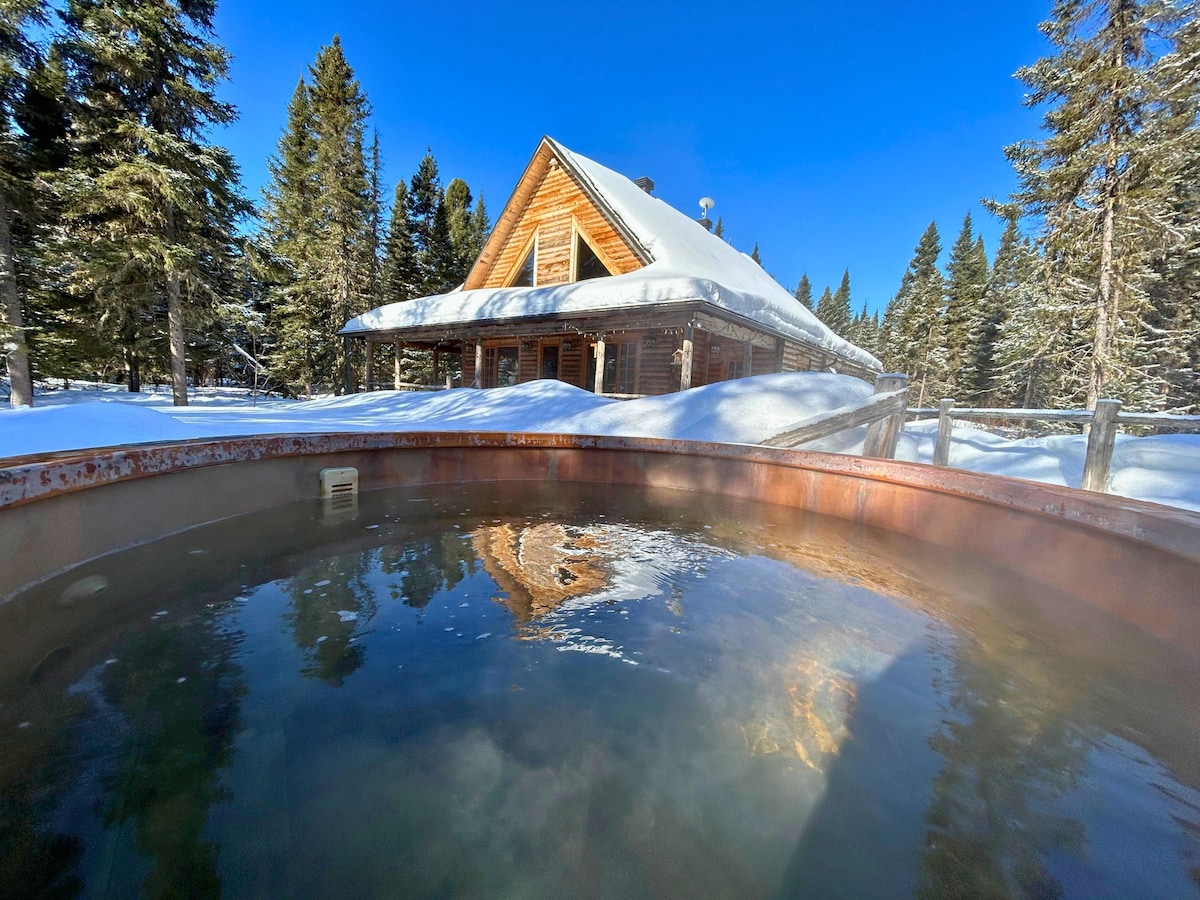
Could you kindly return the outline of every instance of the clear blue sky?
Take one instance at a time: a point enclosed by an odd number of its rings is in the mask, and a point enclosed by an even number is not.
[[[445,182],[460,176],[485,197],[494,220],[543,134],[632,178],[647,174],[657,182],[656,195],[689,215],[699,215],[698,198],[712,196],[732,244],[748,253],[757,241],[766,268],[789,290],[807,271],[817,293],[850,268],[853,304],[880,307],[893,295],[922,230],[935,219],[947,248],[970,211],[992,254],[1000,225],[977,204],[982,196],[1006,196],[1016,184],[1003,145],[1036,135],[1040,115],[1021,106],[1023,91],[1012,72],[1047,52],[1036,25],[1048,15],[1049,0],[862,2],[608,2],[329,2],[325,0],[224,0],[217,13],[218,38],[234,56],[230,81],[220,93],[240,109],[240,121],[214,137],[236,154],[249,195],[259,198],[295,83],[336,32],[373,107],[388,184],[411,176],[427,146],[432,147]]]

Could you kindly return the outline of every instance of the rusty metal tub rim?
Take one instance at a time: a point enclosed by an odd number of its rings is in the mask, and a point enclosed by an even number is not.
[[[1191,598],[1200,579],[1200,513],[1053,485],[909,463],[826,453],[676,440],[589,435],[498,432],[325,432],[221,438],[74,451],[0,460],[0,543],[11,548],[7,576],[0,576],[0,598],[12,596],[13,590],[100,555],[182,529],[317,495],[319,466],[357,465],[363,490],[403,485],[490,481],[553,480],[670,488],[765,502],[838,517],[971,552],[1110,609],[1161,636],[1200,650],[1200,621]],[[182,499],[172,505],[160,499],[174,492]]]

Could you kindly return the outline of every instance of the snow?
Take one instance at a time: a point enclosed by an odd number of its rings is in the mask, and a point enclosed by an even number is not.
[[[341,332],[351,334],[424,325],[450,325],[483,320],[498,320],[634,308],[650,304],[669,304],[700,300],[761,323],[781,333],[821,346],[878,371],[882,366],[875,357],[836,335],[774,280],[760,265],[658,198],[649,195],[625,177],[552,141],[553,151],[585,179],[654,259],[644,268],[621,275],[545,287],[480,289],[455,292],[382,306],[348,321]]]
[[[236,435],[336,431],[475,431],[552,432],[756,443],[814,415],[863,401],[873,388],[852,377],[825,373],[785,373],[723,382],[678,393],[627,401],[606,399],[558,381],[543,380],[486,391],[463,389],[425,393],[377,392],[305,402],[260,398],[232,389],[200,389],[190,394],[190,407],[173,408],[169,391],[132,395],[113,385],[38,392],[36,409],[0,410],[0,458],[93,447]],[[1114,452],[1111,491],[1124,496],[1200,511],[1200,434],[1173,434],[1149,437],[1119,436]],[[1086,443],[1082,434],[1013,440],[964,424],[955,428],[949,460],[954,467],[1075,487],[1080,485]],[[928,463],[933,457],[936,421],[909,422],[898,443],[897,459]],[[857,428],[810,445],[806,448],[860,454],[865,429]]]

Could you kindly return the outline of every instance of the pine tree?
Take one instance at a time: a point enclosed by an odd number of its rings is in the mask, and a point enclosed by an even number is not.
[[[1086,338],[1076,394],[1091,408],[1100,396],[1116,395],[1128,401],[1151,399],[1153,356],[1142,342],[1155,274],[1153,260],[1156,249],[1195,247],[1195,225],[1181,233],[1175,227],[1174,206],[1194,155],[1199,67],[1192,44],[1179,42],[1196,28],[1197,7],[1191,0],[1057,0],[1042,31],[1057,52],[1016,73],[1030,89],[1028,106],[1049,105],[1043,121],[1047,137],[1007,148],[1022,185],[1014,199],[1026,213],[1045,223],[1041,243],[1048,268],[1050,292],[1067,317],[1058,326],[1068,325]]]
[[[793,294],[798,301],[810,311],[814,309],[811,282],[806,272],[801,277],[801,278]]]
[[[44,0],[5,0],[0,6],[0,317],[0,337],[10,381],[10,403],[12,407],[33,406],[33,390],[24,314],[24,300],[18,286],[17,271],[17,252],[14,245],[14,226],[20,209],[28,206],[30,199],[23,188],[27,185],[29,171],[28,144],[22,132],[15,127],[18,108],[26,92],[28,75],[38,62],[36,49],[26,30],[45,22],[47,9]]]
[[[232,107],[216,99],[214,87],[226,77],[228,54],[211,40],[215,3],[174,0],[67,0],[70,60],[81,78],[73,130],[76,163],[65,189],[66,215],[74,246],[74,273],[77,287],[93,296],[126,348],[132,364],[131,389],[137,385],[137,354],[140,343],[158,344],[165,319],[174,404],[187,404],[186,331],[185,312],[193,315],[216,302],[211,261],[229,259],[236,219],[249,209],[239,195],[237,168],[228,152],[208,142],[210,127],[230,123],[237,115]]]
[[[960,397],[971,390],[967,383],[972,381],[968,373],[970,362],[972,332],[982,315],[984,300],[988,287],[989,263],[981,239],[977,239],[973,232],[971,217],[969,212],[964,219],[962,228],[951,250],[947,268],[946,308],[941,340],[946,350],[945,379],[950,396]]]
[[[750,255],[750,257],[753,261],[762,266],[762,262],[758,243],[756,242]]]
[[[357,311],[371,306],[369,295],[373,217],[368,170],[364,149],[365,124],[371,109],[343,52],[338,35],[329,46],[321,49],[311,68],[310,102],[315,143],[315,167],[317,190],[316,221],[320,229],[315,236],[319,254],[324,263],[323,284],[333,302],[332,318],[326,321],[327,337],[335,348],[333,369],[325,373],[338,392],[353,393],[356,382],[352,338],[334,336]]]
[[[722,218],[719,216],[714,228],[713,233],[718,238],[724,239],[724,227]]]

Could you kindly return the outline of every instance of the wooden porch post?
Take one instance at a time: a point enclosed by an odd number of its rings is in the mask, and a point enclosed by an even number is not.
[[[744,348],[743,377],[750,377],[753,373],[753,343],[750,341],[745,341]]]
[[[394,383],[394,390],[399,390],[399,386],[401,381],[401,364],[403,347],[401,342],[398,338],[394,343],[394,363],[393,367]]]
[[[475,378],[473,386],[479,388],[483,388],[483,349],[482,342],[478,340],[475,343]]]
[[[441,382],[440,367],[440,355],[438,349],[435,348],[432,352],[433,356],[433,383],[437,384]]]
[[[374,361],[374,355],[375,343],[368,339],[366,340],[365,357],[365,391],[370,392],[372,388]]]
[[[694,331],[693,324],[689,322],[685,327],[682,351],[680,381],[680,391],[685,391],[691,387],[694,349]]]
[[[605,344],[604,335],[600,333],[595,344],[596,368],[593,389],[595,394],[600,396],[603,392],[603,387],[605,363]]]

